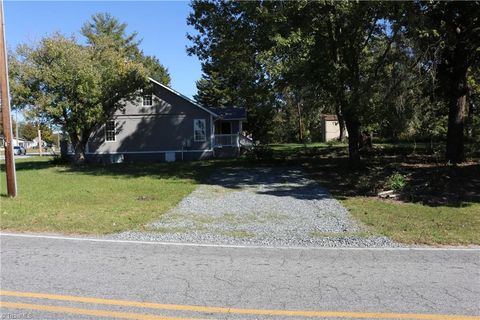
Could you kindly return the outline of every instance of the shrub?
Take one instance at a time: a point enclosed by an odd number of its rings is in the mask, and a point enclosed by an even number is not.
[[[405,176],[397,172],[395,172],[387,178],[385,185],[386,188],[391,189],[395,191],[401,191],[405,188],[406,184],[406,180]]]

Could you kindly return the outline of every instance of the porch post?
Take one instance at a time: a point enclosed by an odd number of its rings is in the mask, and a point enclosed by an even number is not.
[[[215,157],[215,153],[214,149],[215,145],[213,144],[215,144],[214,140],[215,140],[214,128],[213,117],[214,116],[210,115],[210,131],[211,129],[210,141],[211,149],[214,157]]]

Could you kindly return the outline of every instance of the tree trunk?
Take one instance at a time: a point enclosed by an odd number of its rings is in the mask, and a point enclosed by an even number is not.
[[[343,141],[345,137],[346,126],[343,117],[340,117],[340,118],[337,116],[339,124],[339,130],[340,130],[338,139],[339,141]]]
[[[465,123],[466,129],[466,135],[468,139],[472,139],[473,137],[473,118],[474,114],[470,96],[467,96],[466,102],[466,106],[468,109],[468,111],[466,111],[467,115]]]
[[[37,136],[38,140],[39,154],[40,158],[42,156],[43,146],[41,133],[41,129],[40,124],[38,125]]]
[[[447,135],[446,158],[447,161],[453,163],[460,163],[464,161],[464,122],[465,106],[466,102],[465,99],[465,95],[454,98],[452,97],[451,101],[449,104],[448,129]]]
[[[299,133],[299,137],[300,143],[302,143],[304,142],[303,131],[302,114],[301,106],[300,102],[297,102],[297,109],[298,117]]]
[[[465,157],[464,152],[464,122],[466,106],[466,97],[468,92],[467,85],[467,76],[468,66],[466,62],[467,58],[466,53],[463,47],[462,43],[458,43],[453,54],[453,59],[451,66],[447,72],[449,73],[448,77],[446,78],[450,80],[444,84],[451,89],[444,88],[450,93],[447,101],[449,109],[446,154],[446,160],[449,162],[454,164],[463,162]]]
[[[338,102],[335,108],[335,111],[337,118],[339,126],[339,135],[338,139],[339,141],[343,141],[345,137],[345,122],[344,117],[341,111],[341,107],[339,103]]]
[[[86,144],[83,140],[82,138],[75,136],[71,138],[74,149],[74,163],[77,164],[83,164],[85,161],[85,148]]]
[[[351,162],[356,163],[360,162],[360,155],[359,151],[360,143],[360,124],[358,120],[350,115],[345,115],[345,123],[349,134],[348,136],[349,158]]]

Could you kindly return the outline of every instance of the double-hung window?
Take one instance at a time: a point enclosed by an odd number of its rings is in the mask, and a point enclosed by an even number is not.
[[[115,141],[116,132],[115,127],[115,122],[114,120],[110,120],[106,122],[105,129],[105,141]]]
[[[204,119],[194,119],[194,141],[206,141],[206,120]]]
[[[152,96],[151,94],[147,94],[143,96],[143,106],[151,106],[153,105],[153,101]]]

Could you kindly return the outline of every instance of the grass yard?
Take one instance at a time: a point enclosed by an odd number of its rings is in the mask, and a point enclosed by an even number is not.
[[[346,144],[274,144],[256,160],[254,155],[238,159],[207,161],[149,164],[87,165],[79,167],[53,164],[48,157],[17,160],[17,172],[19,195],[15,200],[5,197],[5,182],[3,173],[1,181],[2,189],[1,197],[0,224],[2,230],[70,233],[79,234],[103,234],[122,231],[143,229],[145,224],[158,218],[193,190],[215,168],[226,166],[303,166],[319,184],[325,187],[348,208],[353,216],[368,227],[368,233],[385,235],[397,241],[409,244],[452,245],[480,245],[480,167],[478,155],[470,156],[470,161],[459,166],[446,165],[438,151],[443,147],[429,148],[428,144],[414,147],[404,144],[398,146],[389,144],[376,145],[374,149],[363,153],[361,164],[354,167],[348,162]],[[376,196],[378,192],[390,188],[388,182],[391,175],[399,175],[403,184],[397,200],[383,200]]]
[[[5,196],[5,184],[4,171],[2,167],[2,186],[0,220],[2,230],[69,233],[84,234],[101,234],[141,228],[146,223],[160,217],[163,213],[177,204],[183,197],[191,192],[199,181],[209,173],[211,162],[201,162],[166,164],[149,164],[131,165],[125,164],[106,166],[94,165],[79,167],[50,164],[51,157],[36,158],[17,160],[17,175],[19,195],[16,199],[10,199]]]
[[[399,203],[383,201],[375,198],[359,197],[351,197],[341,201],[354,217],[361,221],[375,233],[385,235],[398,242],[409,244],[452,245],[461,245],[480,244],[480,204],[469,204],[462,207],[451,207],[445,206],[433,207],[426,205],[414,203]]]

